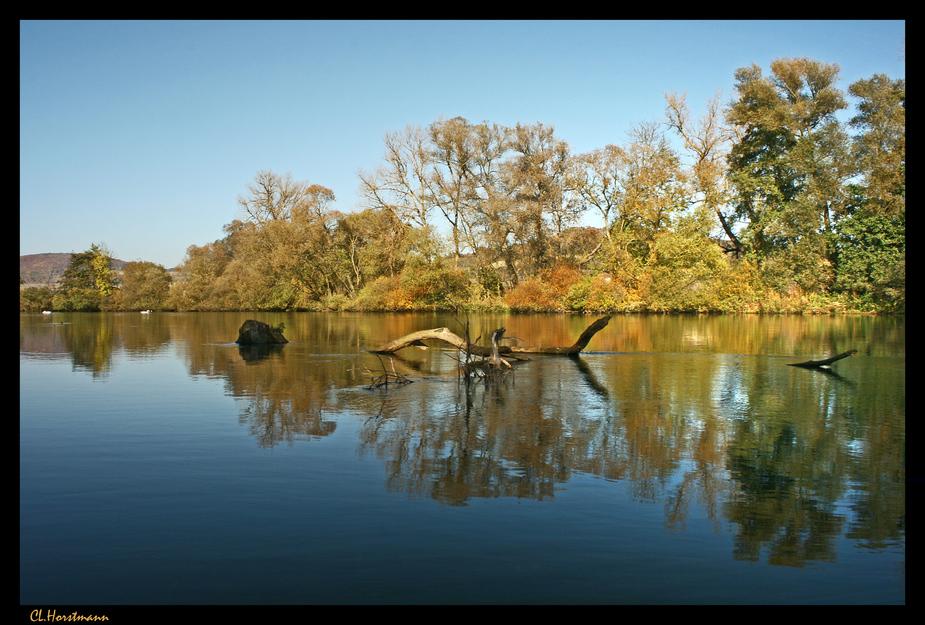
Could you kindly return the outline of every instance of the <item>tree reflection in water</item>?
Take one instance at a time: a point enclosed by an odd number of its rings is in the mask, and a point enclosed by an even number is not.
[[[682,531],[692,519],[711,521],[717,531],[734,534],[734,558],[753,562],[766,552],[769,563],[796,567],[835,558],[835,542],[845,536],[872,550],[901,545],[904,539],[905,471],[904,327],[900,319],[614,317],[608,327],[579,358],[536,356],[503,382],[464,384],[455,373],[456,361],[446,351],[435,349],[392,357],[396,370],[416,382],[387,390],[364,390],[367,369],[379,366],[363,348],[422,328],[448,325],[445,319],[408,316],[284,316],[292,343],[263,353],[242,353],[233,342],[240,315],[153,315],[142,324],[136,316],[70,315],[62,325],[37,316],[21,322],[21,350],[70,356],[75,370],[89,369],[94,377],[106,377],[118,349],[137,359],[175,349],[191,377],[220,380],[239,406],[238,420],[263,448],[329,438],[342,420],[358,418],[359,455],[384,463],[387,490],[433,499],[447,506],[466,506],[472,499],[507,497],[549,501],[577,474],[625,483],[635,500],[662,504],[667,531]],[[487,317],[473,333],[504,326],[535,344],[568,344],[587,323],[582,319],[552,324],[544,317],[505,318]],[[825,373],[785,366],[793,361],[837,353],[855,345],[860,353]]]
[[[578,359],[540,359],[524,364],[507,384],[476,384],[429,380],[390,392],[368,394],[351,405],[366,418],[360,433],[361,452],[385,463],[388,488],[460,507],[473,498],[514,497],[548,500],[576,473],[627,482],[636,500],[664,503],[666,528],[683,531],[690,515],[710,520],[718,532],[727,526],[735,535],[734,558],[753,561],[764,551],[770,564],[797,566],[835,559],[835,542],[847,531],[880,544],[897,544],[904,536],[904,472],[902,415],[896,412],[872,430],[891,430],[861,457],[851,442],[870,425],[857,401],[857,391],[872,382],[866,374],[858,381],[788,369],[782,363],[751,358],[648,354],[644,355],[591,355]],[[860,521],[874,507],[881,512],[875,524]]]

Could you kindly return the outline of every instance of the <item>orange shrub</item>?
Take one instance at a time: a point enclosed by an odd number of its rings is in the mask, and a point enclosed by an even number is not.
[[[573,287],[582,280],[582,275],[578,270],[564,266],[560,266],[542,271],[540,275],[530,277],[522,281],[505,295],[505,303],[512,310],[520,312],[546,312],[568,310],[570,307],[569,294]]]
[[[556,310],[557,305],[553,291],[540,277],[530,277],[521,282],[506,294],[504,299],[505,303],[512,311],[521,312],[542,312]]]
[[[561,299],[569,292],[572,287],[582,279],[581,273],[576,269],[565,266],[559,266],[551,269],[543,271],[541,275],[543,280],[547,285],[553,297],[561,303]]]

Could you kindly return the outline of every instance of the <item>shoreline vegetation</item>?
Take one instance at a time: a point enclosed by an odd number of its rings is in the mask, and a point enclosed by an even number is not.
[[[175,312],[365,312],[376,313],[399,312],[466,312],[470,313],[608,315],[633,314],[757,314],[864,315],[904,314],[904,307],[873,308],[864,302],[840,295],[802,293],[797,290],[788,294],[769,292],[765,299],[745,300],[739,298],[713,307],[704,306],[676,307],[650,304],[639,300],[609,308],[590,306],[577,306],[567,295],[600,280],[596,275],[573,283],[564,296],[552,298],[547,295],[532,301],[525,298],[523,293],[514,291],[509,297],[484,298],[465,301],[447,301],[440,303],[418,303],[409,300],[404,292],[383,291],[375,301],[368,292],[352,300],[336,296],[302,306],[287,308],[266,307],[250,308],[221,308],[203,307],[177,308],[158,306],[152,309],[142,305],[128,307],[115,305],[115,301],[105,302],[100,306],[74,307],[57,307],[53,305],[55,290],[50,287],[28,287],[29,293],[21,292],[20,312],[62,312],[75,311],[136,312],[140,311]],[[532,290],[553,290],[550,286],[535,281],[528,287]]]
[[[838,66],[806,58],[772,61],[769,74],[754,64],[737,70],[733,97],[726,102],[719,93],[693,115],[683,94],[667,93],[661,118],[632,126],[625,142],[575,154],[550,125],[477,123],[458,117],[386,133],[383,160],[373,171],[359,171],[360,206],[348,213],[334,209],[335,193],[327,187],[262,170],[237,198],[237,217],[223,227],[224,238],[202,245],[191,245],[175,272],[145,260],[127,263],[117,272],[111,252],[98,245],[71,255],[66,269],[38,286],[20,286],[20,311],[452,311],[530,313],[735,313],[876,314],[905,312],[905,82],[877,74],[838,90]],[[835,114],[850,107],[854,115],[845,123]]]

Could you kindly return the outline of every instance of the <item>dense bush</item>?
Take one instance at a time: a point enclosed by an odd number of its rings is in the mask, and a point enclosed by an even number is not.
[[[553,311],[557,310],[558,306],[553,289],[539,276],[534,276],[523,280],[505,295],[504,302],[514,312],[534,312]]]
[[[401,288],[399,276],[381,276],[360,290],[351,308],[362,311],[389,311],[406,310],[408,302]]]
[[[405,299],[407,308],[412,310],[429,309],[451,309],[469,300],[469,282],[466,274],[462,271],[444,266],[440,263],[426,263],[423,259],[415,258],[403,268],[399,282],[402,295]]]
[[[647,300],[649,309],[660,311],[705,311],[717,308],[716,287],[729,269],[720,248],[705,237],[675,232],[668,232],[656,238],[650,261],[651,278]]]
[[[120,310],[157,310],[163,308],[169,293],[171,281],[171,276],[163,266],[151,262],[141,261],[127,263],[124,267],[121,288],[115,292],[118,301],[114,306]]]
[[[24,312],[40,312],[46,310],[51,310],[53,306],[54,291],[49,287],[28,287],[20,291],[20,310]]]
[[[622,284],[616,283],[610,273],[581,276],[580,280],[572,285],[564,298],[568,310],[580,312],[610,312],[623,310],[626,299],[626,291]]]

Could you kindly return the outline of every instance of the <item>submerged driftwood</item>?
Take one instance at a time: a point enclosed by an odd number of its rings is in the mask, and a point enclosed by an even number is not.
[[[366,388],[370,389],[386,387],[390,384],[407,384],[412,383],[412,380],[401,374],[396,371],[394,361],[390,358],[392,369],[392,374],[385,370],[385,366],[380,357],[380,362],[383,371],[381,375],[375,374],[367,368],[366,371],[372,381]]]
[[[856,348],[827,359],[808,361],[800,363],[787,363],[792,366],[807,368],[816,368],[831,364],[837,361],[848,357],[857,353]]]
[[[474,356],[487,357],[495,357],[499,354],[550,354],[576,356],[585,349],[592,337],[609,323],[610,315],[593,322],[580,336],[574,345],[567,347],[517,347],[497,345],[497,339],[505,332],[502,328],[493,341],[495,347],[484,347],[469,342],[455,334],[445,327],[419,331],[404,336],[369,351],[379,354],[391,354],[397,351],[410,346],[425,348],[424,340],[440,340]]]

